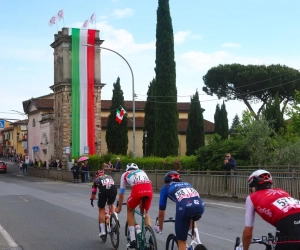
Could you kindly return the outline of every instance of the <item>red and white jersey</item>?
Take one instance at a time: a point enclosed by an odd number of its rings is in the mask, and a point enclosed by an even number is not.
[[[300,201],[291,197],[287,192],[279,188],[273,189],[268,189],[257,191],[249,195],[246,200],[245,226],[253,227],[254,221],[254,216],[256,212],[267,222],[276,227],[277,222],[282,218],[288,215],[296,213],[300,213]]]
[[[126,184],[130,184],[128,185],[133,186],[140,184],[144,184],[149,183],[151,184],[151,182],[146,173],[142,170],[138,169],[139,170],[133,170],[125,172],[121,177],[120,184],[120,189],[124,189],[126,188]]]

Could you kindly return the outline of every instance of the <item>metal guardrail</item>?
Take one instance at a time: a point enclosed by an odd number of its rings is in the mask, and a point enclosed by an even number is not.
[[[181,172],[182,180],[191,183],[197,191],[201,194],[230,197],[246,198],[249,193],[247,182],[249,176],[253,171],[245,171],[230,172],[218,171],[191,171]],[[273,179],[273,187],[278,187],[283,189],[290,193],[294,198],[299,199],[300,197],[299,193],[300,187],[300,172],[271,172]],[[28,168],[28,175],[67,181],[73,181],[73,176],[72,171],[51,169],[46,169]],[[153,189],[158,190],[164,185],[163,180],[167,170],[146,170],[148,176],[152,182]],[[120,179],[123,172],[109,172],[115,181],[116,185],[120,185]]]

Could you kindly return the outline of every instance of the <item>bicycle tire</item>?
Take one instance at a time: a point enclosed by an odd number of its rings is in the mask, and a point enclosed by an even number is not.
[[[107,225],[108,224],[104,223],[105,225],[105,229],[106,235],[100,236],[100,240],[101,239],[103,243],[105,243],[107,238]],[[100,224],[99,222],[99,230],[101,234],[101,229]]]
[[[111,229],[110,234],[112,246],[115,248],[113,249],[118,249],[119,245],[119,227],[118,220],[115,214],[111,214],[110,219],[110,224],[111,228],[109,229]],[[116,236],[116,240],[114,240],[114,235]]]
[[[196,245],[197,246],[193,249],[196,250],[208,250],[203,244],[200,244]]]
[[[157,247],[157,243],[155,235],[155,233],[152,228],[151,226],[147,225],[145,225],[145,233],[144,231],[145,235],[145,245],[147,250],[155,250],[159,249]],[[147,232],[151,233],[150,234],[149,239],[147,239]]]
[[[127,221],[125,225],[125,232],[126,242],[129,243],[130,241],[130,232]]]
[[[173,234],[169,234],[169,235],[166,242],[166,250],[174,250],[174,246],[176,246],[178,250],[178,241],[175,235]]]

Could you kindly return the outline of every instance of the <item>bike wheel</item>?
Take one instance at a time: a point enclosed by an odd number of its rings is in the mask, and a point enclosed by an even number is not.
[[[100,240],[101,239],[103,243],[105,243],[107,238],[107,225],[105,222],[105,230],[106,234],[102,236],[100,236]],[[101,229],[100,224],[99,222],[99,230],[101,234]]]
[[[196,250],[208,250],[204,245],[200,244],[196,245],[197,246],[193,249]]]
[[[113,249],[118,249],[119,245],[119,227],[118,220],[115,214],[111,214],[110,219],[110,227],[111,231],[110,234],[112,246],[115,248]]]
[[[170,234],[167,239],[166,244],[166,250],[176,250],[176,249],[178,250],[178,242],[176,236],[174,234]]]
[[[151,226],[147,225],[145,225],[145,249],[148,250],[155,250],[159,249],[157,248],[157,244],[155,234]]]
[[[127,222],[126,221],[125,228],[125,234],[127,243],[131,242],[130,241],[130,232],[129,227]]]

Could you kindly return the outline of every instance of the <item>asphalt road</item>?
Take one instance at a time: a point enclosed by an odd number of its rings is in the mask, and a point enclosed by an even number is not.
[[[109,237],[106,243],[102,243],[98,236],[98,220],[97,222],[98,211],[97,206],[91,208],[89,199],[91,190],[90,185],[86,184],[76,184],[25,176],[19,173],[15,164],[9,163],[9,172],[6,174],[0,174],[0,225],[11,236],[13,240],[21,249],[30,250],[64,250],[75,249],[104,250],[113,249]],[[202,243],[206,245],[208,249],[213,249],[232,250],[233,248],[236,236],[241,236],[244,223],[244,204],[238,203],[214,200],[205,198],[204,200],[206,205],[205,212],[202,218],[198,223]],[[256,216],[254,235],[259,237],[270,232],[274,233],[275,229]],[[164,230],[162,234],[156,236],[159,248],[163,250],[165,246],[165,242],[168,234],[174,231],[174,225],[169,223],[164,225]],[[120,245],[119,249],[126,249],[125,244],[124,228],[126,215],[126,206],[119,215],[121,226]],[[155,194],[150,212],[151,219],[153,220],[153,225],[158,212],[158,194]],[[174,202],[168,201],[168,205],[166,213],[168,217],[174,216],[175,210]],[[264,249],[263,246],[253,245],[252,249]],[[10,249],[8,248],[3,248],[0,243],[0,249]]]

